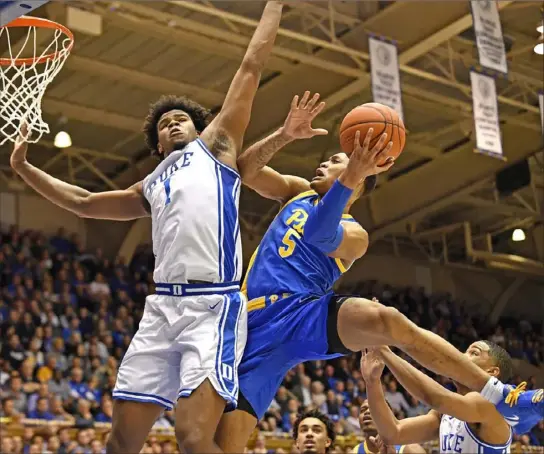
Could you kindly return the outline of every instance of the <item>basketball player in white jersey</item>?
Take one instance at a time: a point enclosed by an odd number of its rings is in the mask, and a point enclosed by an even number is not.
[[[493,404],[476,392],[472,392],[464,386],[455,383],[458,393],[453,393],[392,352],[387,346],[363,354],[361,362],[361,370],[367,386],[367,396],[372,417],[383,440],[388,445],[425,442],[439,439],[441,453],[472,454],[502,454],[509,453],[512,440],[512,429]],[[408,392],[419,400],[429,405],[433,409],[426,415],[397,420],[386,403],[380,378],[385,365]],[[506,351],[499,346],[488,341],[479,341],[472,344],[465,353],[472,361],[492,377],[497,377],[503,382],[507,382],[512,374],[512,360]]]
[[[164,97],[152,106],[144,127],[148,147],[162,159],[155,171],[144,179],[125,190],[95,193],[61,181],[34,167],[26,159],[27,145],[18,140],[11,157],[11,166],[30,186],[53,203],[82,217],[117,220],[130,220],[151,216],[155,260],[155,294],[147,298],[143,318],[120,367],[113,395],[115,399],[112,433],[107,446],[107,453],[138,453],[154,423],[165,408],[170,409],[176,404],[176,437],[185,453],[213,453],[221,451],[214,441],[217,425],[225,409],[233,408],[237,405],[238,385],[237,367],[244,349],[247,333],[246,300],[239,292],[242,262],[238,209],[240,182],[236,161],[250,117],[253,100],[258,87],[262,70],[273,46],[281,18],[282,2],[271,1],[266,4],[262,17],[218,115],[208,125],[208,112],[196,103],[184,98]]]

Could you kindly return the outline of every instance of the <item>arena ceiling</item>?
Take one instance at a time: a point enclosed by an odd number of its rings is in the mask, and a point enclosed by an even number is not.
[[[293,144],[274,159],[273,164],[279,171],[311,177],[320,161],[338,148],[337,129],[344,114],[357,104],[371,100],[367,35],[374,32],[398,42],[405,120],[409,133],[406,149],[392,171],[380,178],[378,190],[355,205],[355,216],[367,227],[378,246],[394,254],[415,253],[435,261],[485,262],[489,266],[512,268],[512,264],[476,253],[482,251],[513,252],[511,244],[502,237],[518,226],[536,232],[544,219],[544,157],[537,94],[543,87],[544,60],[532,51],[538,37],[536,26],[541,14],[541,1],[498,2],[510,65],[508,79],[497,79],[504,148],[507,162],[474,153],[472,110],[468,70],[478,64],[468,1],[367,1],[361,2],[319,1],[295,1],[287,4],[277,42],[262,79],[246,140],[248,145],[281,126],[293,95],[308,90],[319,92],[328,104],[317,124],[330,130],[331,135]],[[56,176],[94,190],[124,188],[146,175],[155,164],[144,147],[141,126],[149,104],[163,93],[186,94],[217,112],[263,9],[264,1],[168,1],[142,2],[76,1],[50,4],[38,10],[37,14],[66,24],[66,5],[101,15],[104,29],[99,37],[76,32],[76,45],[70,58],[45,95],[42,108],[53,133],[29,151],[33,162]],[[495,172],[528,157],[532,174],[532,184],[508,197],[498,197],[495,185]],[[260,235],[278,207],[246,190],[242,200],[243,224],[249,234]],[[535,237],[523,254],[535,260],[522,265],[544,277],[544,245]],[[60,153],[52,145],[54,133],[62,127],[70,132],[74,146]],[[8,165],[9,147],[2,147],[0,178],[15,188]]]

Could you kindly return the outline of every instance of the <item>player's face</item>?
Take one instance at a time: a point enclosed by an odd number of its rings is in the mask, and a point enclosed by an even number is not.
[[[361,429],[365,438],[371,437],[375,437],[377,434],[377,429],[371,415],[367,399],[362,404],[360,408],[359,421]]]
[[[466,351],[465,354],[471,361],[479,367],[487,372],[491,376],[498,376],[500,371],[490,355],[490,348],[486,343],[481,341],[477,341],[470,345]],[[457,383],[455,384],[459,391],[466,389]]]
[[[182,148],[189,143],[197,138],[197,132],[195,126],[190,116],[185,112],[181,110],[172,110],[162,115],[157,124],[158,135],[159,139],[158,150],[164,157],[176,149]]]
[[[307,418],[302,420],[299,426],[298,432],[298,436],[295,443],[300,453],[304,454],[308,454],[312,453],[321,454],[325,453],[327,449],[330,445],[331,441],[328,437],[326,425],[320,420],[316,418]]]
[[[321,195],[323,195],[328,191],[335,181],[345,169],[349,160],[348,156],[344,153],[337,153],[321,164],[316,170],[315,176],[311,181],[311,188]]]

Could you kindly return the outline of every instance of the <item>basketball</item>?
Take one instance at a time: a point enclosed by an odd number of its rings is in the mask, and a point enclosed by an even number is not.
[[[382,104],[376,103],[367,103],[356,107],[349,112],[344,118],[340,127],[340,144],[343,151],[349,155],[353,151],[355,135],[356,131],[360,131],[360,140],[362,145],[369,129],[373,127],[373,133],[370,145],[371,149],[376,144],[383,133],[387,133],[387,139],[384,146],[385,147],[389,141],[393,141],[393,146],[389,153],[381,159],[379,165],[383,165],[389,156],[396,160],[403,150],[405,145],[405,127],[403,122],[395,110]]]

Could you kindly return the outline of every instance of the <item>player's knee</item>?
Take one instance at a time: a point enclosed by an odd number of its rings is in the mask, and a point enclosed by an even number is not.
[[[398,310],[396,308],[380,305],[378,311],[379,323],[382,328],[385,335],[391,339],[391,343],[398,346],[410,343],[412,338],[412,331],[415,326]]]
[[[128,452],[132,452],[138,449],[130,445],[131,439],[128,435],[124,436],[122,431],[116,430],[111,432],[106,445],[106,454],[119,454]]]
[[[185,423],[176,423],[175,432],[178,443],[186,454],[201,453],[206,451],[211,443],[213,443],[213,438],[207,436],[202,428],[195,426],[191,426]]]

